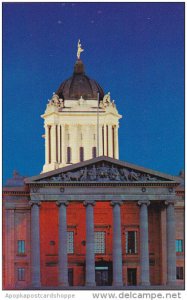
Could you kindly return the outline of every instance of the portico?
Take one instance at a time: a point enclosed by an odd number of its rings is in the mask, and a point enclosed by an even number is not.
[[[161,173],[155,172],[106,157],[101,157],[82,163],[81,163],[27,179],[27,183],[30,187],[30,195],[32,203],[31,210],[31,217],[34,221],[31,224],[31,231],[39,232],[35,235],[32,235],[32,253],[33,287],[41,285],[39,273],[40,267],[38,259],[38,254],[40,250],[39,229],[36,229],[36,224],[39,224],[39,211],[43,204],[47,202],[56,202],[58,209],[58,234],[59,238],[58,247],[58,282],[59,286],[68,286],[68,264],[67,241],[68,222],[67,221],[67,209],[74,205],[74,203],[79,203],[85,211],[85,224],[86,238],[85,242],[86,246],[85,265],[85,277],[84,286],[92,287],[96,286],[95,271],[96,255],[94,251],[94,236],[95,212],[99,203],[109,203],[112,210],[112,251],[111,255],[113,274],[113,278],[112,283],[114,287],[123,287],[126,283],[126,274],[124,274],[124,265],[128,262],[123,243],[123,228],[128,215],[123,208],[131,204],[136,204],[139,220],[138,231],[139,237],[138,256],[139,284],[143,286],[147,286],[151,285],[150,274],[149,225],[148,215],[150,207],[154,204],[164,206],[167,220],[166,226],[167,246],[167,282],[174,285],[176,276],[175,239],[174,212],[174,206],[176,199],[175,192],[175,188],[178,184],[176,178]]]

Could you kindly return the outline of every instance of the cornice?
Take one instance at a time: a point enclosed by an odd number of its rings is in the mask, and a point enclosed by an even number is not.
[[[29,197],[30,194],[28,190],[28,192],[22,191],[24,192],[20,191],[3,191],[3,195],[10,195],[11,196],[12,195],[25,196]]]
[[[88,182],[37,182],[32,182],[28,183],[29,187],[60,187],[70,186],[79,187],[87,186],[94,187],[109,187],[113,186],[120,187],[125,187],[129,186],[132,187],[136,186],[140,186],[153,187],[151,186],[157,187],[161,187],[159,186],[166,187],[173,187],[178,186],[178,183],[176,182],[166,182],[162,181],[158,182],[133,182],[108,182],[95,182],[92,181]]]

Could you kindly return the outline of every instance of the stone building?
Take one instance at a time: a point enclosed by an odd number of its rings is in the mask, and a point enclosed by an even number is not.
[[[3,189],[3,283],[4,289],[15,289],[70,288],[74,286],[81,288],[94,288],[98,286],[113,286],[113,288],[124,288],[136,285],[143,289],[152,286],[165,286],[166,288],[183,287],[184,277],[184,175],[173,176],[125,162],[119,160],[118,141],[118,130],[120,115],[109,93],[105,94],[103,90],[97,82],[89,78],[85,73],[83,64],[79,57],[75,64],[72,77],[64,81],[53,95],[43,115],[45,132],[45,162],[41,175],[25,178],[14,171],[13,178],[8,180]]]

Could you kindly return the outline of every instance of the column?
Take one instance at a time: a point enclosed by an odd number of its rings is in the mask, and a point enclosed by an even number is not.
[[[165,205],[161,205],[160,218],[160,226],[161,230],[160,233],[161,251],[161,260],[160,262],[162,266],[161,277],[161,283],[162,285],[166,285],[167,283],[167,241],[166,224],[166,209]]]
[[[122,267],[122,253],[121,234],[121,213],[120,209],[121,203],[120,201],[116,202],[112,201],[111,204],[113,207],[113,286],[123,286]]]
[[[104,124],[104,156],[107,156],[107,135],[106,124]]]
[[[84,160],[87,160],[92,158],[92,144],[93,136],[91,136],[93,132],[91,129],[91,126],[87,124],[84,128],[82,126],[83,132],[82,130],[83,134],[83,139],[84,155]],[[89,137],[92,137],[91,143],[90,140],[91,138]],[[97,140],[97,136],[96,134],[96,138]]]
[[[151,203],[148,201],[139,201],[138,203],[140,206],[140,281],[141,285],[147,286],[150,285],[149,270],[149,249],[148,230],[148,205]]]
[[[67,213],[66,211],[68,203],[67,201],[58,201],[57,204],[59,208],[59,227],[58,246],[58,256],[59,276],[59,286],[67,286],[69,285],[68,280],[68,265],[67,246]]]
[[[66,149],[65,134],[65,125],[62,124],[61,127],[61,143],[62,143],[61,147],[62,163],[64,166],[66,163]]]
[[[47,125],[45,125],[45,164],[49,164],[49,126]]]
[[[175,241],[176,237],[175,230],[175,215],[174,202],[172,201],[166,201],[165,204],[167,205],[166,214],[166,221],[167,241],[167,285],[175,285],[176,283],[176,254]]]
[[[80,161],[79,159],[80,151],[79,143],[78,138],[78,125],[74,124],[75,125],[71,125],[69,126],[70,140],[70,145],[72,153],[72,163],[76,163]]]
[[[58,141],[57,148],[58,146],[58,163],[61,163],[61,157],[62,159],[61,152],[61,125],[58,125],[57,127]]]
[[[57,152],[56,145],[56,126],[54,123],[51,127],[51,161],[52,163],[56,163],[57,162],[56,157],[56,150]]]
[[[40,267],[40,225],[39,210],[40,202],[30,202],[31,206],[31,270],[32,286],[36,288],[42,287],[41,286]]]
[[[112,125],[108,125],[108,147],[109,147],[108,151],[108,155],[109,157],[113,157],[113,144],[112,129]]]
[[[94,210],[93,205],[94,207],[95,203],[94,201],[85,201],[84,204],[86,207],[86,286],[90,286],[91,287],[96,285],[95,280],[95,258],[94,239]]]
[[[103,147],[102,132],[102,125],[99,125],[99,156],[102,156],[103,154]]]

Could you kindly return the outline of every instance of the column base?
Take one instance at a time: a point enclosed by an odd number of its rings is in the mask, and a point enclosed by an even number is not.
[[[64,282],[62,283],[63,282],[59,283],[59,287],[69,287],[69,282]]]
[[[36,289],[41,288],[41,283],[35,282],[37,283],[32,283],[32,288]]]
[[[112,286],[117,287],[123,287],[123,282],[114,282],[113,281]]]
[[[144,282],[141,282],[140,285],[143,286],[150,286],[150,282],[148,281]]]
[[[94,283],[90,282],[89,282],[85,284],[85,286],[90,287],[95,287],[96,285],[95,281]]]
[[[169,281],[165,284],[168,286],[176,286],[177,284],[175,280],[171,281]]]

